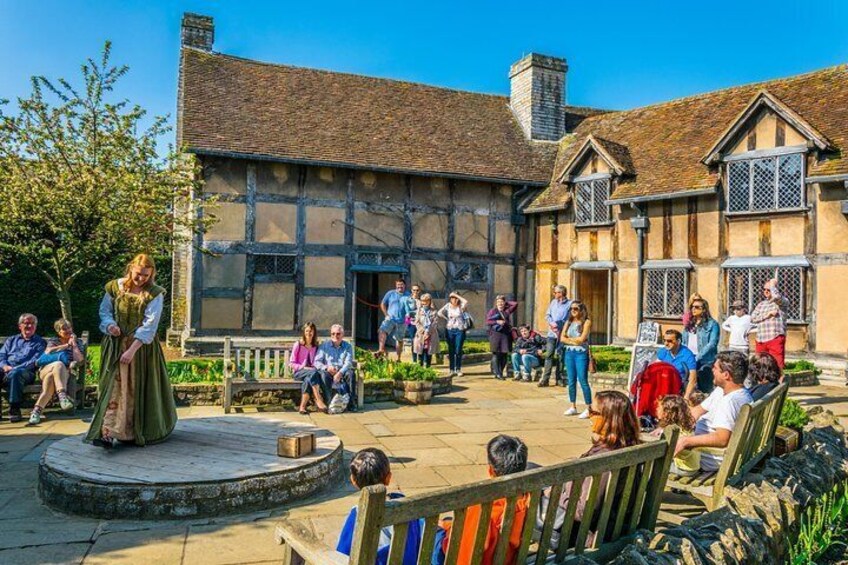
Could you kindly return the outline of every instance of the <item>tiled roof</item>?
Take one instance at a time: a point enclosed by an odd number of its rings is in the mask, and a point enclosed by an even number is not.
[[[549,181],[557,148],[556,143],[527,141],[510,109],[508,97],[466,92],[386,79],[263,63],[184,47],[182,54],[182,88],[179,127],[180,143],[193,152],[219,153],[427,174],[502,180],[540,185]],[[567,122],[574,127],[597,110],[567,107]]]
[[[550,186],[529,207],[528,211],[550,206],[556,202],[568,202],[567,186],[557,182],[569,162],[590,135],[626,147],[636,175],[622,177],[611,197],[615,199],[696,191],[716,187],[718,182],[717,170],[700,162],[725,131],[750,103],[757,92],[765,90],[819,131],[834,145],[836,152],[813,164],[807,172],[808,176],[848,174],[848,65],[841,65],[804,75],[726,89],[623,112],[610,113],[587,118],[573,133],[562,140]]]

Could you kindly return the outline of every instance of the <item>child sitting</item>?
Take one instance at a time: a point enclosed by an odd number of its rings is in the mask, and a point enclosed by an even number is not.
[[[664,427],[671,425],[678,425],[681,435],[692,435],[694,428],[694,419],[691,413],[689,403],[682,396],[674,395],[664,395],[657,400],[657,406],[658,428],[653,433],[659,435]],[[681,452],[675,456],[669,472],[674,475],[685,476],[694,476],[700,472],[700,453],[692,448]]]
[[[528,448],[519,438],[501,434],[491,439],[487,446],[488,472],[490,479],[527,470]],[[481,504],[467,508],[456,565],[470,564],[474,555],[478,553],[475,549],[475,538],[482,510]],[[499,499],[493,503],[487,533],[482,550],[481,565],[494,565],[495,552],[501,534],[500,530],[506,510],[506,499]],[[509,538],[503,565],[514,565],[522,536],[525,519],[529,503],[529,493],[517,499],[515,516]],[[440,527],[437,531],[431,563],[435,565],[443,565],[450,542],[452,519],[447,519],[440,521]]]
[[[356,454],[350,464],[350,482],[358,489],[380,484],[388,486],[392,477],[389,461],[384,452],[375,448],[365,448]],[[408,523],[407,537],[403,557],[402,565],[416,565],[421,538],[422,527],[420,519]],[[336,550],[344,555],[350,555],[357,516],[357,505],[350,510],[340,535]],[[382,527],[375,564],[380,565],[386,565],[388,558],[393,531],[393,526]],[[400,492],[389,493],[388,498],[392,499],[404,497]]]

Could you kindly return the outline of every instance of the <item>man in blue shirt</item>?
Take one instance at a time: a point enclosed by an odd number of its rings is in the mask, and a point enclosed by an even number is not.
[[[405,332],[405,321],[408,311],[408,298],[410,294],[407,290],[404,278],[398,278],[395,282],[395,289],[387,292],[381,302],[380,306],[385,318],[379,328],[378,338],[379,342],[379,353],[386,355],[385,345],[389,335],[394,339],[397,356],[399,361],[403,348],[403,339]]]
[[[569,311],[572,301],[567,298],[567,288],[563,285],[556,285],[553,290],[555,295],[548,307],[545,318],[548,325],[548,330],[546,337],[544,372],[538,384],[539,388],[548,386],[552,368],[554,367],[554,355],[559,344],[560,334],[569,315]],[[561,380],[561,365],[557,362],[555,372],[555,377],[558,384]]]
[[[357,403],[356,390],[353,380],[353,374],[354,353],[352,345],[344,340],[344,330],[341,325],[335,324],[330,328],[331,340],[322,342],[319,346],[314,360],[314,366],[318,370],[322,380],[324,393],[332,395],[333,391],[350,395],[349,410],[354,411]]]
[[[18,327],[21,334],[7,339],[0,350],[0,387],[8,390],[10,422],[14,423],[22,420],[20,405],[22,399],[24,386],[34,383],[35,377],[36,361],[45,351],[46,343],[43,338],[35,334],[37,327],[37,319],[33,314],[25,313],[19,317]]]
[[[692,351],[682,344],[682,335],[678,330],[672,329],[667,329],[664,334],[664,340],[665,348],[659,350],[657,356],[657,360],[672,364],[677,370],[680,376],[684,392],[684,397],[688,398],[689,394],[694,391],[695,384],[697,383],[697,363],[696,358]]]

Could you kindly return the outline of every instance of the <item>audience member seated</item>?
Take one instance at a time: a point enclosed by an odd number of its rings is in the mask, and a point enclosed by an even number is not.
[[[651,434],[658,436],[662,434],[664,428],[671,425],[679,426],[681,437],[692,435],[694,428],[694,421],[689,404],[681,395],[665,395],[657,400],[658,427]],[[694,476],[700,472],[700,452],[694,449],[689,449],[680,452],[674,459],[669,473],[681,476]]]
[[[64,319],[60,319],[55,322],[54,327],[58,337],[47,340],[45,352],[38,358],[37,363],[42,384],[42,391],[36,402],[29,419],[29,425],[36,425],[40,423],[43,411],[50,403],[55,393],[58,397],[60,406],[66,412],[75,408],[67,389],[75,383],[69,383],[71,363],[81,363],[85,358],[85,346],[75,336],[70,322]]]
[[[718,354],[712,369],[715,388],[700,405],[692,409],[692,415],[696,420],[694,435],[679,437],[675,451],[675,457],[685,450],[695,448],[726,448],[740,411],[743,406],[752,402],[751,394],[743,385],[748,372],[748,362],[744,354],[734,351],[725,351]],[[701,454],[700,468],[704,471],[718,471],[724,456],[714,450],[704,450]]]
[[[25,313],[20,315],[18,322],[19,335],[8,337],[0,350],[0,389],[6,389],[8,393],[10,422],[14,423],[22,421],[20,405],[23,395],[24,387],[33,383],[35,379],[36,361],[44,353],[46,346],[46,341],[35,333],[37,328],[37,318],[33,314]]]
[[[665,330],[664,339],[665,347],[659,350],[657,356],[657,360],[669,363],[674,365],[680,375],[683,393],[684,397],[688,397],[695,390],[697,382],[697,363],[696,358],[692,351],[682,343],[682,333],[674,329]]]
[[[331,339],[320,344],[314,359],[314,366],[319,372],[323,386],[322,390],[325,396],[325,402],[329,403],[334,393],[342,395],[349,394],[350,401],[347,408],[351,411],[355,410],[355,395],[356,391],[353,385],[353,372],[354,354],[353,347],[344,338],[344,330],[341,325],[335,324],[330,329]]]
[[[634,408],[626,395],[618,391],[601,391],[594,396],[590,413],[593,426],[592,438],[593,446],[579,458],[587,458],[639,444],[640,430]],[[591,489],[591,476],[584,479],[579,500],[576,505],[575,520],[570,539],[567,543],[571,546],[575,543],[580,526],[579,522],[585,519],[591,520],[590,527],[591,534],[587,537],[586,546],[589,547],[594,541],[594,534],[603,504],[603,495],[607,490],[611,474],[608,470],[602,474],[598,492],[599,496],[592,516],[585,516],[584,513]],[[572,488],[572,482],[565,484],[559,500],[552,503],[558,504],[551,541],[551,549],[557,549],[560,542],[560,534],[565,521],[566,511]],[[544,519],[550,503],[550,487],[543,494],[537,513],[534,539],[538,539],[544,524]],[[619,481],[615,489],[615,498],[622,496],[624,481]],[[614,523],[617,517],[617,505],[613,504],[609,520]]]
[[[525,382],[532,382],[532,374],[533,370],[541,365],[540,355],[546,346],[546,340],[538,334],[532,331],[528,325],[523,325],[519,327],[519,334],[514,343],[512,357],[512,362],[515,381],[522,380]]]
[[[375,485],[389,485],[392,477],[389,460],[384,452],[375,448],[367,448],[357,452],[350,464],[350,480],[354,487],[360,489]],[[402,560],[402,565],[416,565],[421,539],[422,525],[423,521],[419,519],[408,523],[407,537]],[[357,516],[357,506],[353,506],[345,522],[337,544],[336,550],[345,555],[350,555]],[[393,526],[386,526],[381,529],[375,564],[380,565],[386,565],[388,561],[390,546],[393,534]],[[399,492],[392,492],[387,494],[389,499],[403,498],[403,494]]]
[[[314,365],[319,343],[317,337],[316,326],[311,322],[307,322],[302,329],[302,336],[293,346],[289,363],[289,367],[292,373],[293,379],[302,382],[302,394],[299,409],[299,414],[306,415],[308,404],[311,398],[319,410],[323,412],[327,412],[327,407],[323,399],[321,375]]]
[[[481,565],[494,565],[495,552],[501,535],[500,530],[506,510],[507,499],[503,498],[493,502],[487,532],[482,549],[475,550],[475,539],[482,510],[481,504],[467,508],[456,565],[470,564],[475,555],[482,553]],[[488,473],[490,478],[499,477],[527,470],[528,448],[519,438],[502,434],[491,439],[487,445]],[[508,565],[515,565],[523,531],[523,527],[529,504],[529,492],[517,499],[515,516],[512,527],[503,564]],[[450,542],[452,520],[447,518],[441,522],[436,534],[436,539],[431,561],[432,565],[443,565],[446,555]]]
[[[770,353],[756,353],[750,357],[749,363],[748,386],[753,401],[759,400],[779,385],[781,378],[781,369],[776,359]]]

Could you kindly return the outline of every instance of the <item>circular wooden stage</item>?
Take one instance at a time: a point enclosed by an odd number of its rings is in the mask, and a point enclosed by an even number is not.
[[[145,447],[121,446],[108,450],[83,443],[80,436],[66,438],[50,445],[42,457],[39,469],[39,492],[43,503],[64,512],[109,519],[161,519],[206,517],[279,507],[289,501],[309,495],[330,484],[337,484],[343,480],[342,465],[343,446],[339,438],[330,432],[306,423],[295,423],[241,415],[179,420],[173,433],[165,442]],[[316,450],[308,456],[292,459],[277,456],[277,436],[298,432],[314,432],[316,437]]]

